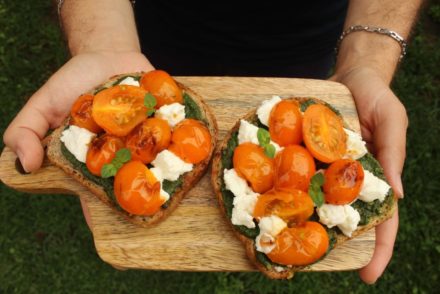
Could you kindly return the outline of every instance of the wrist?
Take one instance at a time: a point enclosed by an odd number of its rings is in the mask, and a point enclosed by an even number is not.
[[[92,1],[84,0],[64,0],[59,12],[62,25],[68,42],[68,46],[72,56],[84,53],[90,53],[103,51],[124,52],[140,52],[140,46],[135,23],[133,12],[130,1],[110,0],[96,0]]]
[[[335,76],[344,76],[351,72],[360,68],[367,68],[376,73],[385,83],[390,84],[400,58],[401,50],[400,44],[390,37],[386,35],[372,33],[363,31],[359,31],[346,35],[339,48],[335,70]]]

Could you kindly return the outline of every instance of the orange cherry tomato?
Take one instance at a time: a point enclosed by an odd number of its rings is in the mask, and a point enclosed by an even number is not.
[[[191,119],[185,119],[174,127],[171,139],[171,143],[169,150],[186,162],[195,164],[201,162],[209,156],[212,148],[211,139],[212,141],[211,135],[208,129],[204,124],[197,120]]]
[[[164,201],[160,196],[160,182],[155,177],[153,173],[140,161],[130,161],[122,166],[115,175],[114,184],[114,190],[117,201],[122,208],[131,214],[147,216],[152,215],[159,210]]]
[[[92,140],[86,158],[86,165],[89,171],[93,174],[97,176],[101,176],[101,170],[104,164],[110,163],[113,159],[115,157],[115,153],[120,149],[124,148],[124,142],[120,138],[110,135],[106,134]]]
[[[303,121],[303,134],[304,142],[307,148],[314,157],[322,162],[329,163],[341,158],[346,152],[346,134],[343,129],[343,123],[340,117],[326,106],[319,104],[315,104],[308,107],[304,114]]]
[[[273,187],[274,179],[274,173],[273,160],[265,155],[263,148],[253,143],[242,143],[234,150],[233,161],[233,165],[238,175],[249,182],[254,192],[263,193],[267,191]]]
[[[286,147],[276,155],[274,160],[275,176],[275,188],[284,188],[299,189],[303,191],[308,191],[311,177],[315,174],[316,169],[314,160],[311,154],[303,147],[299,145],[292,145]]]
[[[328,167],[324,174],[325,180],[323,187],[326,202],[333,204],[340,205],[351,203],[359,194],[364,180],[364,173],[362,165],[358,161],[349,159],[342,159],[334,162]]]
[[[171,138],[171,129],[167,121],[159,118],[148,118],[135,128],[126,138],[126,145],[128,149],[130,149],[133,160],[139,160],[146,164],[147,164],[154,160],[157,154],[169,146]]]
[[[260,195],[254,209],[253,216],[256,218],[261,218],[265,216],[276,215],[284,220],[290,225],[302,223],[308,219],[314,212],[314,204],[310,196],[303,191],[294,189],[290,190],[285,189],[281,190],[277,189],[272,189],[264,194]]]
[[[276,236],[275,243],[275,248],[270,252],[267,255],[272,261],[280,264],[287,265],[300,266],[312,264],[321,258],[327,251],[329,244],[328,234],[322,225],[316,222],[307,221],[301,225],[284,229],[280,234]]]
[[[92,108],[94,96],[90,94],[83,94],[76,100],[71,109],[71,119],[70,124],[75,125],[79,127],[87,129],[94,133],[98,133],[102,131],[102,129],[94,120],[92,116]]]
[[[153,95],[156,99],[157,103],[156,108],[160,108],[162,106],[167,104],[178,103],[183,104],[182,92],[173,79],[169,74],[164,71],[160,70],[154,70],[144,74],[140,80],[141,87],[142,87]]]
[[[103,90],[95,95],[92,110],[92,115],[97,124],[103,128],[108,133],[113,135],[122,137],[127,135],[129,133],[140,123],[145,119],[146,115],[147,109],[144,105],[144,98],[147,92],[147,91],[139,87],[127,85],[117,85],[104,90]]]
[[[302,116],[297,102],[287,100],[283,100],[275,105],[272,110],[270,114],[269,121],[269,129],[270,135],[272,140],[277,143],[281,146],[287,146],[291,144],[297,144],[301,143],[302,139]]]

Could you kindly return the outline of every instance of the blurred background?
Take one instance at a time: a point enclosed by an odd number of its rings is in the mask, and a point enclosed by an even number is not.
[[[440,187],[439,159],[440,153],[440,1],[426,2],[413,33],[408,52],[395,77],[392,87],[407,108],[410,124],[408,132],[407,157],[403,177],[404,181],[405,199],[400,202],[400,228],[394,251],[394,256],[384,275],[372,286],[367,286],[360,281],[356,272],[328,273],[300,273],[291,281],[272,281],[257,273],[199,273],[144,271],[137,270],[119,271],[100,260],[95,250],[92,237],[83,218],[79,201],[76,196],[46,195],[34,195],[17,192],[0,183],[0,293],[83,293],[87,292],[102,293],[276,293],[291,293],[300,291],[304,293],[424,293],[436,292],[439,288],[440,248]],[[14,1],[0,0],[0,130],[2,135],[9,123],[33,92],[37,90],[53,72],[69,58],[59,26],[56,11],[49,0],[28,0]],[[1,141],[0,150],[5,146]]]

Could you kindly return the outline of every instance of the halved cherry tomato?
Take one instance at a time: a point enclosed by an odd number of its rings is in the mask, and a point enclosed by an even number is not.
[[[103,90],[95,95],[92,110],[92,115],[97,124],[103,128],[107,133],[119,136],[125,136],[133,130],[137,125],[143,121],[146,116],[147,109],[144,105],[144,98],[147,92],[147,91],[139,87],[127,85],[118,85],[107,89]]]
[[[286,147],[276,155],[274,160],[275,176],[275,188],[284,188],[299,189],[303,191],[308,191],[311,177],[315,174],[316,169],[314,160],[311,154],[303,147],[299,145],[292,145]]]
[[[156,99],[157,103],[156,108],[160,108],[162,106],[167,104],[178,103],[183,104],[182,92],[173,79],[169,74],[164,71],[160,70],[154,70],[144,74],[141,78],[140,83],[142,87],[153,95]]]
[[[126,145],[128,149],[130,149],[133,160],[139,160],[146,164],[147,164],[154,160],[157,154],[169,146],[171,138],[171,130],[167,121],[159,118],[148,118],[135,128],[126,138]]]
[[[280,264],[297,266],[308,265],[317,261],[326,253],[329,245],[329,240],[327,232],[322,225],[316,222],[312,222],[308,221],[298,226],[284,229],[280,234],[276,236],[275,243],[275,248],[270,252],[267,255],[272,261]]]
[[[186,162],[195,164],[201,162],[209,156],[212,148],[211,139],[212,141],[211,135],[208,129],[204,124],[197,120],[191,119],[185,119],[174,127],[171,139],[171,143],[169,150]]]
[[[281,146],[287,146],[291,144],[300,144],[302,140],[302,116],[297,102],[287,100],[283,100],[275,105],[272,110],[270,114],[269,121],[269,129],[270,135],[272,140],[277,143]]]
[[[325,180],[323,187],[326,202],[333,204],[340,205],[351,203],[359,194],[364,180],[364,173],[362,165],[358,161],[349,159],[342,159],[334,162],[328,167],[324,174]]]
[[[97,176],[101,176],[101,170],[104,164],[110,163],[113,159],[115,157],[115,153],[120,149],[124,148],[124,143],[121,138],[116,137],[108,134],[92,139],[86,158],[86,165],[89,171],[93,174]]]
[[[130,161],[122,166],[115,175],[114,184],[114,190],[117,201],[122,208],[131,214],[147,216],[152,215],[159,210],[164,201],[160,196],[160,182],[155,177],[153,173],[140,161]]]
[[[265,216],[276,215],[291,225],[299,224],[307,220],[314,212],[314,204],[310,196],[306,193],[300,190],[292,189],[293,190],[281,189],[272,189],[264,194],[260,195],[254,209],[253,216],[256,218],[261,218]]]
[[[340,117],[325,105],[315,104],[308,107],[304,114],[303,121],[303,132],[304,142],[307,148],[314,157],[322,162],[329,163],[341,158],[346,152],[346,134],[343,129],[343,123]]]
[[[242,143],[234,150],[233,161],[233,165],[238,175],[249,182],[254,192],[263,193],[267,191],[273,187],[274,179],[274,175],[273,160],[265,155],[263,148],[253,143]]]
[[[92,108],[94,96],[90,94],[83,94],[76,100],[71,109],[71,119],[70,124],[75,125],[82,128],[85,128],[94,133],[99,133],[102,129],[94,120],[92,116]]]

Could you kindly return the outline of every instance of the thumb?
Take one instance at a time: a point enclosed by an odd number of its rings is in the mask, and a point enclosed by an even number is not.
[[[3,138],[5,145],[12,149],[17,155],[25,171],[30,172],[37,170],[42,164],[44,157],[44,150],[41,141],[45,135],[49,128],[49,123],[43,113],[39,108],[36,97],[38,91],[17,115],[8,127],[4,134]]]
[[[382,99],[381,105],[377,105],[378,109],[377,110],[376,122],[374,129],[374,143],[377,157],[383,168],[386,177],[393,189],[397,197],[403,198],[403,187],[401,177],[403,167],[406,154],[406,133],[408,124],[408,120],[405,109],[396,96],[389,89],[388,98],[390,99]]]

